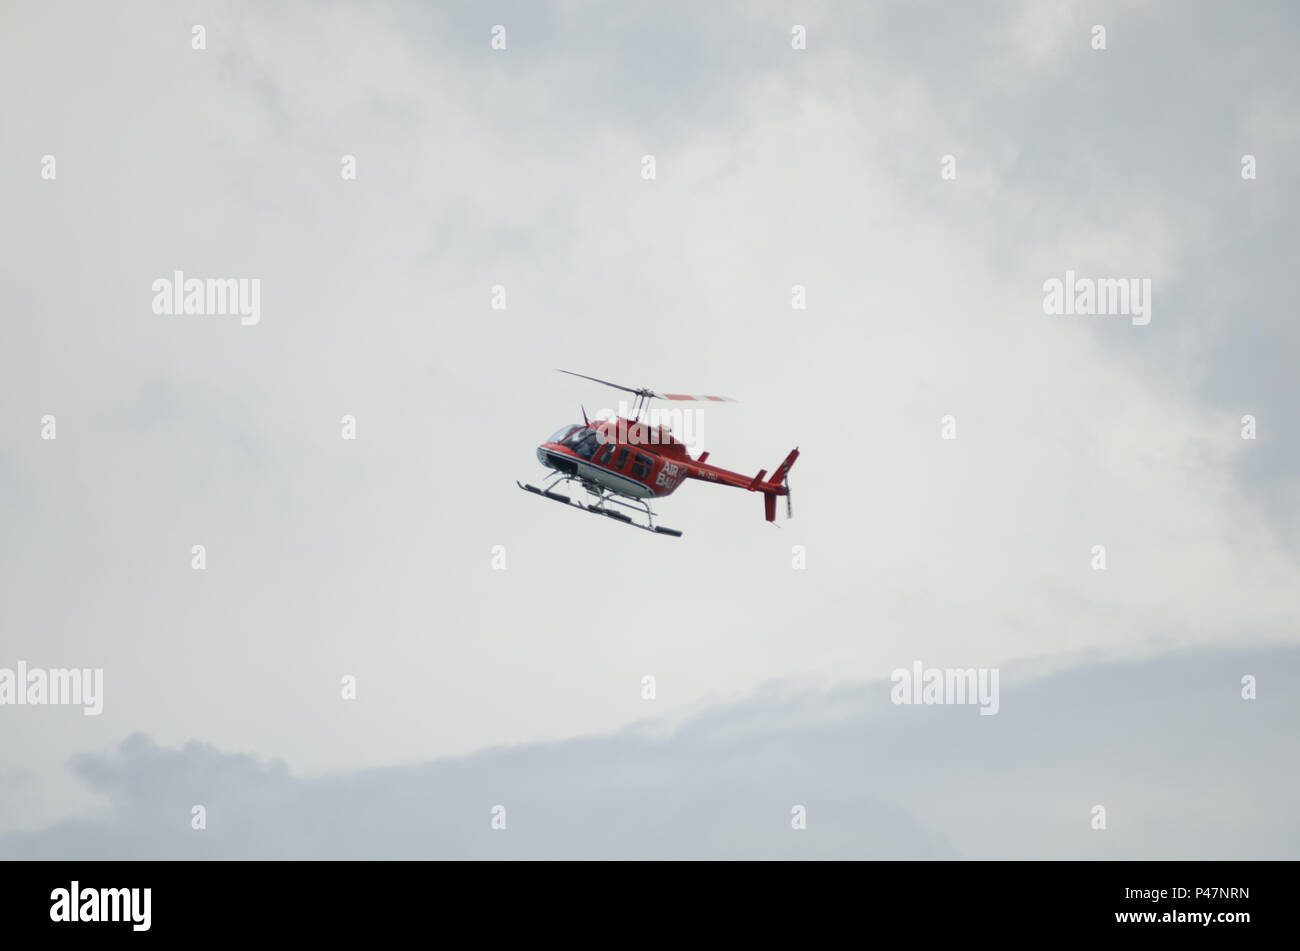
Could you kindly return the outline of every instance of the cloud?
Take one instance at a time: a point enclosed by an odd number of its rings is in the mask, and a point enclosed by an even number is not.
[[[1079,654],[1117,658],[1296,641],[1300,378],[1290,366],[1300,341],[1287,296],[1296,248],[1295,5],[837,5],[672,4],[608,9],[571,3],[216,6],[196,13],[161,2],[114,9],[33,2],[18,5],[0,42],[8,143],[0,158],[0,203],[15,222],[0,244],[0,276],[9,302],[0,357],[1,659],[105,668],[106,712],[93,723],[45,710],[6,717],[0,756],[31,773],[21,808],[0,810],[0,829],[26,829],[85,808],[86,789],[64,781],[67,756],[142,730],[165,750],[202,736],[218,749],[253,750],[315,776],[612,731],[642,715],[638,678],[653,672],[666,713],[723,708],[771,679],[874,681],[918,655],[948,666]],[[720,391],[744,402],[706,411],[703,444],[715,462],[753,474],[799,444],[792,522],[772,530],[752,495],[693,484],[659,507],[663,523],[687,531],[678,544],[557,509],[513,488],[536,473],[536,441],[610,394],[551,373],[558,366],[670,391]],[[1153,278],[1156,310],[1148,328],[1043,315],[1040,284],[1065,270]],[[153,315],[150,282],[177,269],[262,280],[260,325]],[[1259,156],[1260,180],[1242,182],[1237,163],[1246,150]],[[208,25],[208,50],[189,48],[194,17]],[[794,19],[809,26],[808,50],[789,48]],[[1258,415],[1260,439],[1239,438],[1241,414]],[[1108,25],[1109,49],[1090,49],[1091,23]],[[59,440],[40,440],[38,420],[57,414]],[[342,675],[358,677],[359,700],[339,701]],[[495,22],[508,26],[509,50],[488,48]],[[38,178],[43,154],[58,156],[58,180]],[[342,414],[357,416],[359,439],[339,439]],[[939,418],[952,413],[960,438],[940,441]],[[340,179],[341,155],[357,156],[358,180]],[[790,309],[793,283],[807,286],[808,310]],[[489,309],[494,284],[508,287],[508,310]],[[644,153],[657,156],[658,180],[639,178]],[[192,545],[206,545],[208,569],[190,570]],[[940,156],[952,153],[959,178],[940,180]],[[1089,567],[1095,544],[1107,545],[1107,571]],[[790,570],[794,544],[807,549],[807,571]],[[509,571],[490,569],[496,545],[508,549]]]
[[[670,728],[654,721],[599,737],[491,749],[455,759],[309,778],[295,777],[282,762],[266,763],[195,742],[168,750],[137,734],[112,753],[77,756],[75,772],[110,804],[102,815],[57,823],[38,832],[0,837],[0,855],[11,858],[722,859],[817,858],[1215,859],[1300,857],[1300,820],[1291,807],[1300,788],[1293,733],[1300,702],[1286,685],[1300,673],[1300,649],[1178,653],[1139,663],[1092,665],[1036,677],[1023,670],[1003,671],[1000,713],[982,718],[972,706],[894,707],[885,682],[814,691],[772,686],[739,703],[717,707]],[[1248,673],[1258,678],[1258,700],[1242,700],[1240,679]],[[189,828],[194,803],[207,808],[207,830]],[[806,808],[807,830],[791,829],[793,807]],[[1106,808],[1106,830],[1090,828],[1095,805]],[[491,829],[492,809],[505,806],[506,829]]]

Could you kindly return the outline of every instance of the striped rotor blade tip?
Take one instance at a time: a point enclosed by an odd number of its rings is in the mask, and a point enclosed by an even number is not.
[[[735,402],[737,400],[727,397],[708,395],[666,394],[665,394],[664,393],[663,398],[668,400],[681,401],[701,401],[724,402]]]

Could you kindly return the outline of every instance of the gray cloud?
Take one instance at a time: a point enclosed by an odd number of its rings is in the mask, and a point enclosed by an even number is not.
[[[1300,789],[1293,734],[1300,703],[1288,686],[1300,672],[1300,650],[1178,653],[1142,663],[1081,666],[1040,677],[1004,670],[1000,713],[983,718],[974,707],[894,707],[887,683],[846,686],[827,692],[773,686],[744,701],[707,710],[672,728],[652,722],[600,737],[490,749],[460,758],[311,778],[295,777],[282,762],[268,763],[194,742],[171,750],[135,734],[112,753],[77,756],[74,770],[110,807],[95,818],[62,821],[38,832],[0,837],[0,855],[13,858],[1126,858],[1300,858],[1300,821],[1291,807]],[[190,807],[199,802],[208,809],[208,829],[190,830]],[[1247,673],[1258,677],[1258,700],[1240,699],[1240,678]],[[807,808],[808,830],[790,829],[792,806]],[[1090,829],[1091,808],[1107,808],[1107,830]],[[507,829],[490,829],[491,808],[505,805]]]

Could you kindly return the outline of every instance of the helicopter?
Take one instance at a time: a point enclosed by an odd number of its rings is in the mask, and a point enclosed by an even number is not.
[[[648,388],[629,387],[566,370],[557,371],[634,394],[637,398],[629,418],[590,421],[583,409],[583,422],[563,426],[537,447],[536,454],[542,465],[554,471],[541,488],[516,481],[522,490],[658,534],[680,537],[683,532],[656,524],[649,500],[667,497],[689,478],[763,493],[766,522],[775,522],[777,497],[786,497],[787,518],[792,517],[788,472],[800,454],[796,446],[766,481],[766,469],[751,477],[707,463],[708,451],[692,460],[685,445],[663,427],[653,426],[639,418],[652,399],[705,402],[736,402],[728,397],[662,394]],[[554,489],[572,484],[587,491],[586,504]],[[629,509],[645,517],[644,525],[611,505]]]

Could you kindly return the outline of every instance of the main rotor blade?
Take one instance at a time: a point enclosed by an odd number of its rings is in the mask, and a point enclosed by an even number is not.
[[[557,370],[561,372],[645,397],[675,401],[733,402],[738,402],[733,398],[709,395],[661,394],[647,388],[631,388],[571,371]]]
[[[644,388],[638,389],[624,386],[607,381],[570,371],[562,370],[557,371],[575,376],[638,395],[659,398],[659,394]]]
[[[734,398],[706,395],[663,394],[660,398],[673,401],[700,401],[723,402],[738,402]]]

